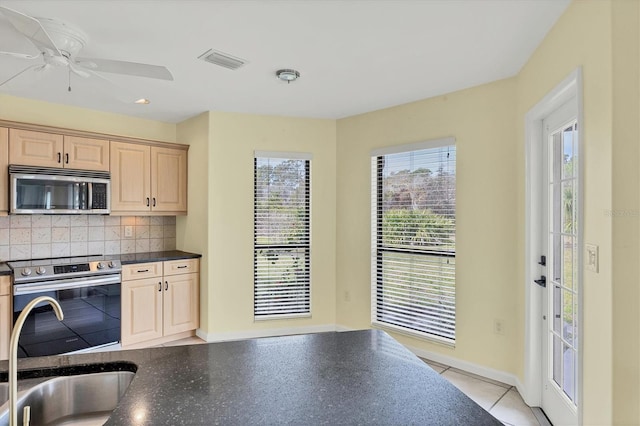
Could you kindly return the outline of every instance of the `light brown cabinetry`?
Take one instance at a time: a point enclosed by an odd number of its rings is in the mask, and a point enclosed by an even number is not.
[[[0,127],[0,215],[5,215],[8,211],[9,202],[8,183],[8,137],[9,132],[8,128],[4,128]]]
[[[33,166],[105,171],[109,171],[109,140],[104,140],[18,129],[9,129],[9,164],[13,164]]]
[[[194,259],[180,260],[130,265],[123,266],[122,294],[122,346],[130,348],[154,345],[190,335],[199,325],[199,259]]]
[[[10,276],[0,276],[0,360],[4,360],[8,359],[11,328],[12,321],[11,296],[11,280]]]
[[[186,214],[187,208],[187,150],[126,143],[111,141],[111,165],[112,187],[111,214],[124,214],[146,212],[153,214]]]

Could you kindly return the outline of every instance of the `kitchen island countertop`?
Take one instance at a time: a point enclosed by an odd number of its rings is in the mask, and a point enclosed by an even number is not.
[[[370,424],[393,425],[501,425],[497,420],[383,331],[365,330],[348,332],[333,332],[206,344],[23,359],[19,360],[19,368],[36,370],[56,367],[79,374],[95,363],[111,363],[111,368],[121,362],[137,364],[137,374],[106,425],[253,425],[284,424],[301,425]],[[6,371],[7,363],[2,361],[0,368]]]

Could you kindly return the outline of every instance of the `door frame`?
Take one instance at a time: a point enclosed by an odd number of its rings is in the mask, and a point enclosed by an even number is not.
[[[582,79],[582,71],[581,67],[573,71],[526,113],[525,119],[525,210],[524,282],[525,308],[524,383],[522,397],[528,405],[540,407],[541,403],[542,381],[542,352],[541,347],[543,334],[541,317],[542,311],[542,290],[532,280],[539,278],[538,256],[543,252],[540,236],[543,212],[533,207],[539,205],[542,192],[542,162],[540,144],[544,143],[542,121],[555,110],[570,101],[576,103],[579,136],[578,141],[578,178],[579,186],[577,194],[579,200],[578,217],[578,264],[582,265],[583,206],[584,160],[583,137],[584,133]],[[582,284],[583,268],[578,269],[578,322],[580,326],[578,332],[578,360],[579,364],[577,393],[578,407],[578,423],[582,424],[582,407],[583,349],[584,345],[583,332],[583,289]]]

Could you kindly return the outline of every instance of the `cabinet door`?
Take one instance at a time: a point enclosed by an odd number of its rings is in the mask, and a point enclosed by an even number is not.
[[[124,212],[150,211],[150,146],[115,142],[111,141],[110,146],[111,178],[111,213]]]
[[[9,197],[8,190],[8,128],[0,128],[0,212],[8,212]]]
[[[171,212],[187,212],[187,151],[179,149],[164,148],[158,147],[151,147],[151,164],[152,206],[152,211]]]
[[[0,360],[6,360],[9,356],[9,350],[10,336],[13,318],[12,319],[11,294],[11,276],[0,276]]]
[[[163,333],[162,328],[163,305],[162,301],[163,297],[163,283],[160,277],[122,282],[122,311],[121,315],[122,345],[124,346],[142,342],[162,337]]]
[[[167,336],[173,334],[196,329],[199,325],[199,274],[194,273],[190,274],[178,275],[165,277],[164,285],[166,290],[164,296],[164,335]]]
[[[63,135],[14,129],[9,129],[9,163],[14,164],[45,167],[62,167],[63,139]]]
[[[109,141],[105,140],[85,138],[72,136],[64,136],[64,168],[104,171],[109,171],[110,164],[109,161]]]

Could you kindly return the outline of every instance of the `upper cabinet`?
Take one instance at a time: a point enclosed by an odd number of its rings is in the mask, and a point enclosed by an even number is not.
[[[9,129],[9,164],[13,164],[44,167],[50,167],[105,171],[109,171],[109,141],[105,140],[40,132],[18,129]]]
[[[160,147],[151,147],[151,192],[152,196],[151,209],[159,211],[180,212],[187,212],[187,151],[181,149],[177,149]]]
[[[0,127],[0,214],[5,215],[8,211],[9,198],[8,189],[8,139],[9,129]]]
[[[171,148],[119,142],[112,141],[110,150],[112,187],[111,192],[111,214],[126,214],[146,212],[153,214],[187,214],[187,153],[186,149]]]

